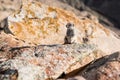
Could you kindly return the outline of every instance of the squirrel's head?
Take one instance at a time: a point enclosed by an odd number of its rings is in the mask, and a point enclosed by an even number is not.
[[[66,28],[70,28],[74,27],[74,24],[72,23],[67,23]]]

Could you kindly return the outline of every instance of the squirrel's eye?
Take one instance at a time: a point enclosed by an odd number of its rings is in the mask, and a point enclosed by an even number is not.
[[[71,26],[71,23],[66,24],[69,26]]]
[[[73,26],[75,25],[73,24],[72,24]]]
[[[72,26],[71,22],[70,24],[69,22],[69,26]]]
[[[67,23],[66,27],[69,28],[70,27],[74,27],[74,24],[71,23]]]

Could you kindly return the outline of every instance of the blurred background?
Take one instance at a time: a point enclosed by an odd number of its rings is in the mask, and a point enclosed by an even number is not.
[[[48,5],[53,6],[59,7],[64,9],[65,10],[71,11],[73,12],[79,17],[83,16],[86,17],[94,19],[95,21],[98,20],[100,24],[101,23],[104,27],[106,27],[110,29],[116,33],[120,36],[120,0],[36,0],[39,1]],[[70,6],[72,7],[69,7]]]
[[[83,8],[84,4],[89,7],[93,10],[97,12],[103,16],[109,19],[116,27],[120,29],[120,0],[60,0],[62,1],[69,4],[79,10],[86,10],[86,9],[84,6]],[[80,5],[83,3],[82,7]]]

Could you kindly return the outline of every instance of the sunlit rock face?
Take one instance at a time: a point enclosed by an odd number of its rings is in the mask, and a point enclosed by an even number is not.
[[[30,45],[38,45],[43,44],[47,45],[56,44],[63,44],[64,42],[64,38],[66,34],[66,24],[69,22],[74,24],[76,29],[77,35],[76,34],[78,43],[84,43],[84,39],[86,38],[88,39],[88,43],[93,43],[97,45],[98,45],[98,47],[104,51],[109,53],[118,51],[120,46],[120,45],[118,45],[120,42],[120,40],[116,38],[117,37],[113,35],[115,34],[109,30],[105,28],[98,22],[89,19],[85,17],[80,17],[80,18],[74,15],[72,12],[63,10],[63,9],[58,8],[49,6],[47,6],[38,2],[32,1],[27,1],[29,2],[24,2],[21,9],[12,15],[8,17],[9,24],[9,28],[12,33],[16,39],[20,40],[29,44]],[[102,45],[100,44],[104,44],[104,46]]]
[[[62,40],[64,36],[60,36],[65,34],[65,28],[64,30],[65,23],[62,24],[62,21],[64,22],[65,20],[61,20],[61,18],[59,18],[59,14],[56,9],[56,8],[49,7],[41,4],[39,3],[31,2],[33,3],[26,3],[26,5],[23,5],[20,11],[19,11],[13,15],[9,17],[9,28],[14,35],[19,39],[23,40],[31,44],[50,44],[54,43],[55,44],[61,43],[64,41]]]
[[[55,80],[63,74],[67,75],[71,74],[75,75],[74,71],[78,72],[80,69],[80,71],[92,62],[93,63],[99,58],[101,58],[106,55],[108,55],[119,50],[120,50],[120,38],[111,31],[105,28],[98,22],[83,16],[78,17],[71,12],[59,8],[55,8],[60,5],[59,4],[64,5],[60,7],[63,8],[69,8],[69,6],[61,3],[59,1],[55,0],[50,0],[48,4],[53,4],[60,3],[55,7],[51,6],[47,6],[38,2],[35,2],[31,0],[23,0],[23,2],[20,10],[17,11],[12,15],[8,17],[8,27],[0,27],[4,29],[0,30],[0,80],[5,80],[3,79],[12,80],[48,80],[52,79]],[[64,38],[66,35],[66,26],[67,22],[75,24],[75,29],[77,33],[75,36],[77,37],[77,42],[73,44],[63,44],[64,42]],[[7,18],[3,22],[7,23],[6,22]],[[62,7],[65,5],[67,7]],[[49,0],[45,0],[43,1],[47,1]],[[81,77],[82,79],[82,75],[80,75]],[[89,70],[93,68],[89,67],[91,68]]]
[[[9,20],[9,28],[13,34],[19,38],[20,39],[33,43],[40,44],[38,43],[48,44],[56,43],[61,43],[63,42],[63,38],[65,35],[66,28],[65,27],[67,23],[67,22],[71,22],[71,23],[75,24],[76,28],[79,28],[78,33],[80,38],[84,37],[86,36],[85,31],[87,30],[88,33],[87,34],[91,36],[93,36],[92,33],[93,32],[95,31],[97,27],[96,26],[100,27],[102,31],[107,31],[103,33],[103,34],[107,35],[109,31],[106,29],[102,27],[103,26],[98,23],[94,23],[96,22],[90,20],[86,18],[80,19],[77,18],[73,13],[62,10],[57,8],[51,7],[49,7],[45,5],[39,3],[34,2],[30,3],[26,3],[26,5],[23,5],[20,11],[17,12],[8,18]],[[54,38],[53,42],[49,41],[48,41],[48,37],[49,38],[53,39],[52,37],[54,37]],[[44,39],[45,43],[41,41],[43,41]],[[54,40],[56,39],[57,37],[57,40]],[[82,39],[78,39],[80,40]]]
[[[61,9],[52,7],[49,7],[40,3],[34,2],[33,2],[24,3],[24,4],[19,12],[18,10],[14,15],[8,17],[9,23],[9,28],[12,33],[13,34],[19,39],[29,43],[30,44],[34,45],[39,44],[63,44],[64,42],[64,37],[66,33],[66,24],[69,22],[74,23],[76,27],[80,29],[79,31],[78,29],[79,38],[80,36],[79,42],[81,42],[83,36],[85,36],[84,33],[85,33],[84,29],[85,31],[84,25],[84,21],[80,21],[73,13],[65,11]],[[84,26],[79,26],[82,24]]]

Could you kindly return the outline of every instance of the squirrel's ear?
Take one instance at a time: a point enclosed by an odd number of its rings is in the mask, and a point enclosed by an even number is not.
[[[72,26],[72,24],[71,23],[67,23],[66,26],[68,28]]]
[[[67,25],[66,23],[66,27],[67,29]]]
[[[66,28],[69,28],[70,24],[71,23],[67,23],[66,26]]]
[[[68,25],[66,25],[66,28],[68,28]]]

